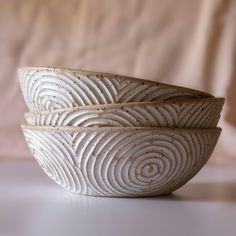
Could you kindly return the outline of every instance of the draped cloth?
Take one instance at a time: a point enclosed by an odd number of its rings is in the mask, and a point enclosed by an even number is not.
[[[19,125],[24,122],[23,114],[27,110],[22,98],[16,71],[19,66],[59,66],[116,73],[144,78],[156,81],[191,87],[211,93],[217,96],[226,97],[226,101],[219,126],[223,128],[222,134],[211,160],[215,163],[236,163],[236,21],[236,1],[232,0],[121,0],[69,0],[65,1],[47,0],[10,0],[1,2],[0,13],[0,151],[0,159],[23,159],[31,157],[24,140]]]

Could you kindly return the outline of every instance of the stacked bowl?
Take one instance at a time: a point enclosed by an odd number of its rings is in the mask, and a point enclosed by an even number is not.
[[[49,177],[67,190],[74,193],[94,196],[127,197],[158,196],[171,193],[186,183],[202,168],[209,158],[221,133],[221,129],[216,127],[219,120],[224,100],[201,91],[129,77],[111,74],[68,69],[35,67],[37,68],[21,68],[18,72],[23,95],[30,112],[25,114],[27,124],[21,126],[30,150],[38,163]]]

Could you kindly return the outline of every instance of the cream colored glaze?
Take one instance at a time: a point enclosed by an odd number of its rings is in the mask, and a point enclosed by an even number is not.
[[[154,196],[170,193],[183,185],[199,171],[209,158],[214,148],[222,129],[178,129],[156,128],[100,128],[68,127],[42,127],[26,126],[22,126],[27,143],[36,160],[48,176],[67,190],[75,193],[95,196],[128,197]]]
[[[172,101],[155,103],[155,102],[132,103],[122,104],[96,105],[85,106],[69,109],[48,111],[32,113],[26,113],[25,116],[28,124],[35,125],[81,126],[88,127],[92,126],[121,127],[131,126],[160,127],[198,128],[212,128],[216,127],[220,117],[220,113],[224,102],[223,98],[208,98],[204,99],[197,99],[182,101]]]
[[[104,73],[88,72],[84,71],[63,69],[45,68],[21,68],[18,72],[20,80],[20,83],[24,98],[30,111],[34,111],[58,109],[84,105],[106,104],[149,101],[161,101],[177,99],[183,99],[214,97],[211,95],[200,91],[149,81],[123,76],[115,75]]]

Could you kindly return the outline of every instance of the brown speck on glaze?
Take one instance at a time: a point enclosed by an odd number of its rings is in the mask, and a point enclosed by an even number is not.
[[[72,107],[76,107],[77,105],[77,103],[76,102],[72,102]]]

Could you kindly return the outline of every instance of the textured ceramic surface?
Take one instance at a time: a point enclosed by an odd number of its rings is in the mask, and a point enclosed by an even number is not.
[[[69,109],[30,113],[26,113],[25,116],[28,124],[35,125],[42,125],[77,126],[90,127],[94,126],[103,127],[130,127],[134,126],[141,127],[168,127],[191,128],[212,128],[216,127],[220,117],[220,113],[224,102],[223,98],[208,98],[204,99],[197,99],[182,101],[171,101],[155,103],[156,102],[131,103],[123,104],[101,105],[85,106]]]
[[[49,177],[67,190],[74,193],[97,196],[124,197],[130,197],[153,196],[170,193],[180,187],[193,177],[203,166],[209,158],[215,146],[222,129],[185,129],[151,128],[110,128],[58,127],[22,126],[25,138],[32,153],[39,164]]]
[[[107,104],[133,102],[165,100],[182,98],[197,98],[214,97],[211,95],[203,92],[175,86],[123,76],[104,73],[100,73],[74,70],[50,68],[22,68],[18,70],[21,87],[25,101],[30,111],[39,111],[72,107],[86,105]]]

